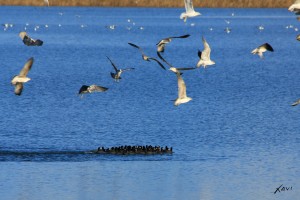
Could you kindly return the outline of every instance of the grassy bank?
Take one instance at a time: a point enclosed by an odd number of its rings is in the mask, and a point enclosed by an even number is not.
[[[183,0],[49,0],[51,6],[90,6],[113,7],[184,7],[184,3]],[[194,0],[194,7],[204,7],[213,8],[230,7],[241,8],[245,7],[254,8],[286,8],[290,6],[295,0]],[[14,5],[37,6],[44,6],[44,0],[0,0],[0,5]]]

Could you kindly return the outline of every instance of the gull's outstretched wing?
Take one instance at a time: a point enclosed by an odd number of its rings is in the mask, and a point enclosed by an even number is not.
[[[169,37],[169,39],[172,38],[186,38],[190,36],[190,34],[185,34],[187,35],[177,36]]]
[[[44,0],[44,4],[47,6],[49,6],[49,1],[48,0]]]
[[[161,62],[154,58],[150,58],[152,57],[148,58],[155,61],[160,65],[161,69],[162,67],[165,71],[166,69],[162,64]]]
[[[130,45],[136,48],[141,49],[140,47],[132,43],[127,43]]]
[[[126,68],[121,70],[124,71],[122,72],[127,71],[134,70],[136,68]]]
[[[92,85],[88,87],[88,90],[91,92],[103,92],[107,90],[108,90],[108,88],[96,85]]]
[[[16,95],[21,95],[23,88],[23,83],[19,82],[18,81],[15,85],[15,90],[14,91]]]
[[[189,34],[185,34],[187,35],[177,36],[173,36],[166,38],[163,39],[159,41],[156,45],[166,44],[172,41],[171,40],[171,39],[176,38],[186,38],[190,36]]]
[[[111,63],[111,64],[114,68],[116,72],[118,72],[118,68],[116,66],[108,56],[106,56]]]
[[[164,62],[171,67],[174,67],[164,59],[158,51],[157,53],[158,57]]]
[[[204,60],[210,60],[210,55],[211,51],[210,47],[206,41],[204,37],[202,37],[203,45],[204,45],[204,49],[201,53],[201,59]],[[198,54],[199,56],[199,52],[198,50]]]
[[[296,0],[288,9],[289,11],[293,12],[298,15],[299,13],[300,15],[300,0]]]
[[[87,93],[87,90],[89,86],[85,85],[82,85],[78,93],[79,94]]]
[[[193,6],[193,1],[191,0],[184,0],[185,4],[186,13],[195,12]]]
[[[258,48],[261,48],[265,50],[272,51],[273,53],[274,50],[270,44],[266,43],[262,45]]]
[[[186,86],[184,80],[183,80],[180,72],[177,72],[176,75],[177,75],[178,87],[178,98],[184,98],[188,97],[186,95]]]
[[[130,45],[140,50],[142,54],[144,54],[142,50],[139,46],[132,43],[127,43]]]
[[[132,43],[127,43],[130,45],[138,49],[139,49],[139,50],[144,58],[145,55],[146,56],[143,51],[142,48],[137,45],[136,45]]]
[[[188,67],[184,68],[175,68],[180,71],[183,70],[192,70],[197,68],[194,67]]]
[[[32,66],[34,60],[32,56],[25,64],[20,72],[19,76],[25,76],[26,77],[28,73]]]

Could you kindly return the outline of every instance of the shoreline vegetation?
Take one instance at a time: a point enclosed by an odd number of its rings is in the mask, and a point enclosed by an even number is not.
[[[168,7],[173,8],[180,7],[184,7],[184,0],[122,0],[49,0],[49,6],[80,6],[103,7]],[[287,8],[294,3],[295,0],[241,0],[193,0],[194,7],[201,8],[199,7],[208,8]],[[45,6],[44,0],[0,0],[0,6]]]

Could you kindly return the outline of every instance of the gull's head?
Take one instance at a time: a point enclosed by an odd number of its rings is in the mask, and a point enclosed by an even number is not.
[[[175,67],[170,67],[169,70],[173,71],[175,73],[179,72],[178,71]]]
[[[300,34],[299,34],[296,39],[299,41],[300,41]]]

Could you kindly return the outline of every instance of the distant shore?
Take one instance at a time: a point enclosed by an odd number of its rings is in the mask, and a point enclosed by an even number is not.
[[[122,0],[49,0],[50,6],[82,6],[105,7],[184,7],[184,0]],[[295,0],[242,0],[193,0],[194,7],[213,8],[288,8]],[[44,0],[0,0],[0,6],[10,5],[11,6],[45,6]]]

